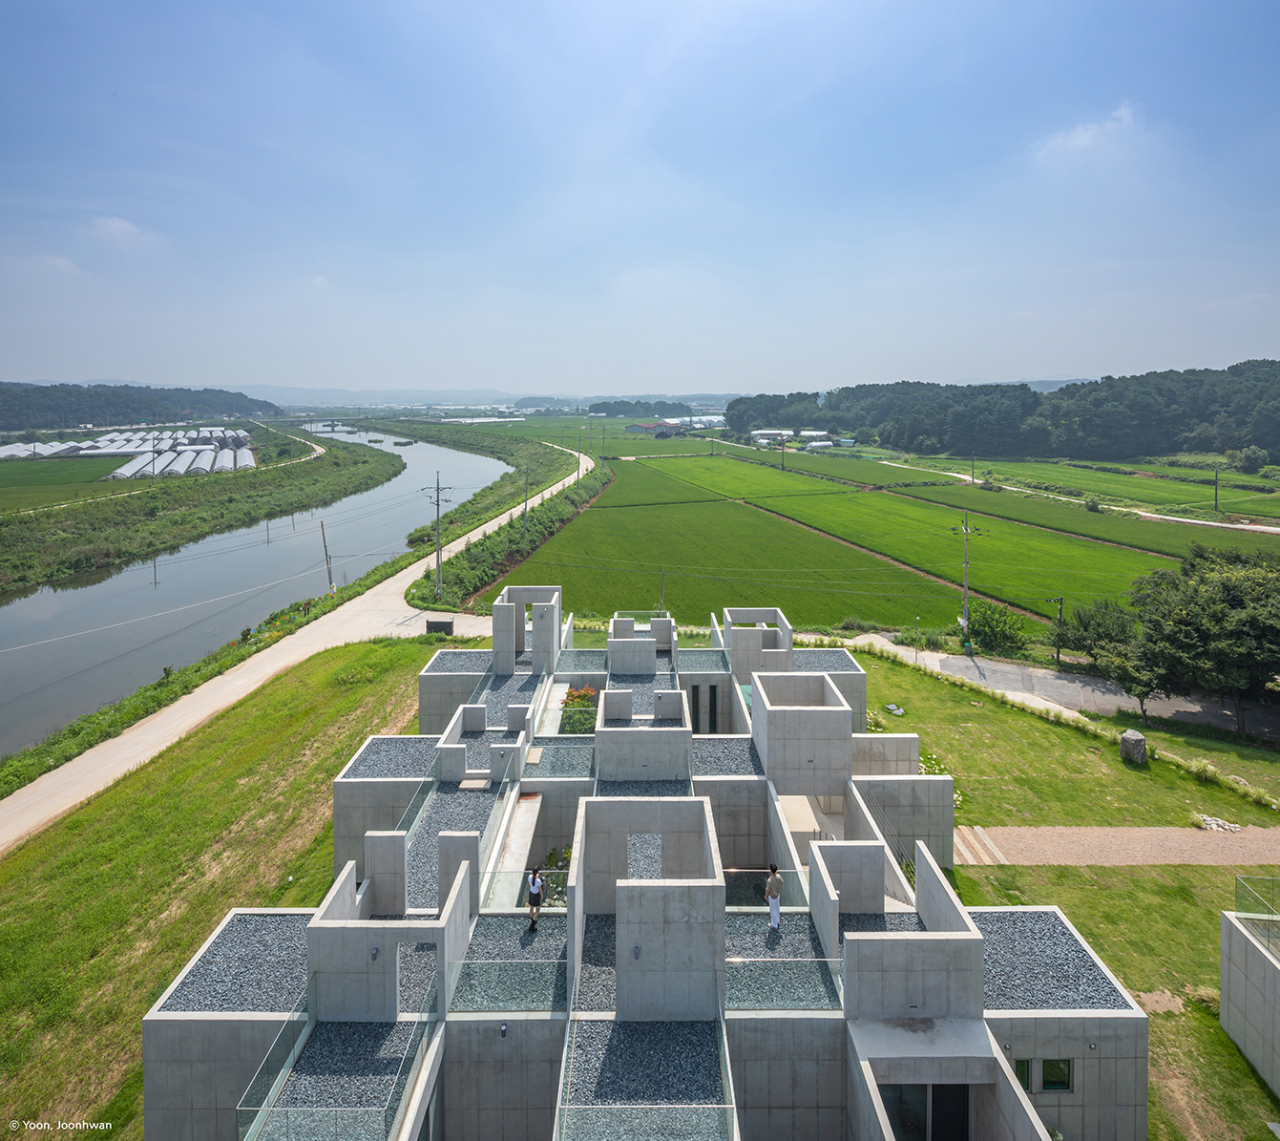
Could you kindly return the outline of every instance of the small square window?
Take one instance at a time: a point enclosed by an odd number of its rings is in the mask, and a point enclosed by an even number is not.
[[[1045,1092],[1056,1091],[1071,1091],[1071,1074],[1072,1064],[1070,1059],[1057,1059],[1043,1061],[1042,1082],[1042,1087]]]
[[[1014,1062],[1015,1075],[1019,1083],[1023,1089],[1029,1091],[1030,1087],[1031,1063],[1029,1059],[1021,1059]]]

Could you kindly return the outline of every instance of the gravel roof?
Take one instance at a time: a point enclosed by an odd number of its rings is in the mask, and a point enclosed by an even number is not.
[[[662,833],[639,833],[627,835],[628,858],[627,878],[634,880],[660,880],[662,876]]]
[[[682,797],[691,795],[689,784],[685,781],[673,780],[657,780],[653,781],[625,780],[620,781],[598,780],[595,795],[602,797]]]
[[[575,1022],[571,1065],[567,1080],[566,1102],[570,1105],[723,1104],[717,1022],[628,1022],[587,1020]]]
[[[808,914],[788,914],[781,917],[779,932],[769,931],[767,914],[730,913],[725,916],[725,958],[768,959],[822,959],[823,953],[818,933]]]
[[[379,1109],[386,1106],[393,1091],[396,1077],[413,1037],[413,1023],[317,1022],[274,1104],[279,1108],[360,1108]]]
[[[1067,1009],[1128,1009],[1129,1004],[1055,912],[1015,908],[1007,911],[970,911],[971,918],[984,936],[984,1006],[989,1010]]]
[[[584,1141],[616,1141],[620,1138],[660,1138],[664,1141],[730,1141],[730,1127],[726,1110],[716,1106],[666,1106],[614,1105],[610,1106],[570,1106],[563,1111],[566,1124],[565,1135]]]
[[[567,977],[565,960],[549,961],[534,960],[519,962],[468,961],[463,964],[449,1010],[461,1012],[567,1010]]]
[[[727,654],[721,649],[698,649],[679,649],[677,657],[678,669],[683,672],[706,673],[729,672],[729,664]]]
[[[399,1003],[401,1011],[407,1014],[420,1012],[431,988],[436,969],[436,943],[422,943],[412,944],[402,943],[398,945],[399,957]]]
[[[547,915],[539,918],[537,932],[529,932],[529,921],[526,915],[479,915],[466,956],[467,960],[534,961],[555,961],[565,958],[567,953],[567,916]]]
[[[562,650],[557,660],[556,673],[607,673],[607,651],[592,649],[568,649]]]
[[[234,915],[189,971],[160,1009],[170,1012],[290,1012],[307,987],[307,945],[306,930],[311,914]]]
[[[634,716],[630,718],[606,718],[602,724],[607,728],[683,728],[683,720],[679,718],[660,718],[649,716]]]
[[[841,913],[839,915],[840,932],[910,932],[926,930],[924,923],[916,912],[863,913]]]
[[[362,748],[341,779],[411,778],[424,779],[430,774],[439,737],[430,736],[399,736],[395,737],[373,737]]]
[[[483,731],[462,732],[460,740],[466,747],[466,761],[468,770],[488,770],[490,765],[490,745],[503,745],[514,746],[520,736],[520,732],[503,729],[487,729]]]
[[[847,650],[827,648],[819,649],[805,649],[795,648],[793,652],[793,669],[800,672],[859,672],[855,661]]]
[[[575,738],[583,743],[579,745],[562,744],[542,746],[539,764],[524,768],[524,778],[531,779],[558,777],[576,777],[581,778],[590,777],[594,760],[593,737]]]
[[[585,1011],[612,1011],[616,1009],[616,915],[585,915],[581,964],[576,984],[575,1009]]]
[[[441,782],[426,807],[412,839],[407,855],[408,903],[411,908],[434,909],[439,908],[438,887],[438,836],[441,831],[478,831],[483,835],[501,787],[498,783],[483,791],[461,791],[458,782]]]
[[[486,707],[486,723],[501,728],[506,726],[508,705],[532,705],[541,676],[526,672],[494,677],[490,688],[478,699],[472,700],[472,704],[483,703]]]
[[[691,769],[694,776],[723,776],[727,775],[764,776],[764,769],[754,741],[749,737],[713,736],[694,737],[692,742]]]
[[[488,671],[492,663],[493,651],[489,649],[467,650],[451,650],[446,649],[438,652],[427,665],[426,673],[474,673],[483,674]]]
[[[728,1009],[783,1010],[804,1009],[839,1009],[841,1005],[840,993],[828,962],[809,960],[755,960],[747,962],[726,964],[725,987],[725,1004]]]

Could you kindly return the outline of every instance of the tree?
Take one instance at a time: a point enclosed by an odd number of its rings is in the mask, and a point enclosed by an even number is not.
[[[1233,703],[1238,733],[1245,730],[1242,702],[1247,697],[1258,698],[1280,670],[1280,566],[1274,558],[1259,551],[1255,556],[1236,550],[1211,552],[1195,543],[1178,572],[1160,570],[1137,580],[1130,594],[1142,625],[1143,660],[1151,664],[1156,688],[1165,693],[1182,695],[1201,694]]]
[[[1265,450],[1255,445],[1250,445],[1241,450],[1236,461],[1236,465],[1241,472],[1249,474],[1254,474],[1269,463],[1269,455]]]
[[[995,652],[1018,652],[1026,648],[1028,640],[1021,618],[1011,610],[980,599],[970,606],[970,617],[969,632],[974,641],[983,648]]]
[[[1145,706],[1147,700],[1162,693],[1159,683],[1159,671],[1149,657],[1150,647],[1141,640],[1129,643],[1107,642],[1098,646],[1094,660],[1102,676],[1138,702],[1143,723],[1149,724]]]
[[[1133,612],[1108,599],[1101,599],[1093,603],[1075,607],[1064,619],[1060,636],[1062,647],[1086,653],[1096,665],[1099,661],[1099,651],[1108,646],[1127,645],[1134,637],[1135,619]]]

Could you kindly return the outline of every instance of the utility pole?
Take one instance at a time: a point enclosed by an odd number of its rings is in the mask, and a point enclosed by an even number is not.
[[[1215,464],[1214,473],[1215,471],[1214,490],[1214,508],[1216,514],[1219,510],[1218,495],[1219,468]]]
[[[979,527],[970,528],[968,521],[968,513],[964,512],[964,523],[960,528],[951,527],[952,533],[962,534],[964,539],[964,575],[963,598],[963,614],[961,620],[961,624],[967,635],[969,627],[969,536],[983,533]]]
[[[1056,601],[1058,609],[1057,626],[1055,633],[1055,649],[1056,663],[1060,668],[1060,645],[1062,630],[1064,597],[1060,596],[1055,598],[1047,598],[1046,601],[1051,603]]]
[[[529,487],[529,465],[527,461],[526,466],[526,482],[522,534],[522,538],[527,538],[527,523],[528,509]]]
[[[322,519],[321,523],[322,541],[324,549],[330,592],[333,592],[334,588],[331,561],[327,546],[327,539],[325,534],[324,523]]]
[[[660,600],[660,611],[665,612],[665,569],[661,573]]]
[[[441,503],[450,501],[442,497],[442,491],[454,490],[449,487],[442,488],[440,484],[440,474],[437,470],[437,476],[434,499],[436,510],[436,558],[435,595],[437,599],[441,598],[443,582],[442,573],[441,535],[440,510]],[[430,492],[431,488],[423,488],[423,492]]]

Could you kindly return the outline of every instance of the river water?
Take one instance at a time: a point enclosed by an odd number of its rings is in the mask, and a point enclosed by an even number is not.
[[[154,560],[45,587],[0,606],[0,755],[34,742],[60,726],[160,678],[164,666],[189,664],[297,599],[320,596],[329,588],[320,525],[323,519],[336,584],[340,586],[406,549],[408,532],[433,520],[435,509],[424,489],[433,495],[438,470],[449,509],[499,477],[509,467],[497,460],[418,442],[409,447],[393,448],[393,436],[379,436],[382,448],[402,456],[408,467],[387,483],[316,510],[209,537]],[[370,443],[369,433],[350,434],[339,426],[336,440]],[[311,424],[321,441],[330,433]]]

